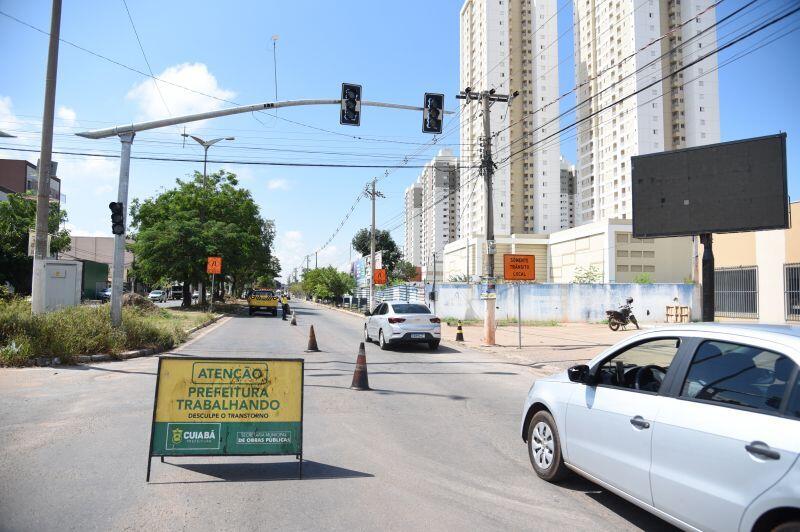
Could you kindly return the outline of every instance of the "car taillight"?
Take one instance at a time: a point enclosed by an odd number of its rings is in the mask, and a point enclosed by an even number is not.
[[[441,322],[440,318],[436,317],[432,318],[430,320],[431,323],[439,323]]]
[[[389,319],[388,317],[388,322],[393,324],[396,323],[401,323],[407,320],[404,318],[394,318],[390,317]]]

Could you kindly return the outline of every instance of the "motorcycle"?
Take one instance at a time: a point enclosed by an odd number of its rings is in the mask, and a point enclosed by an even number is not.
[[[625,330],[626,326],[631,323],[635,325],[636,329],[640,329],[636,318],[632,312],[631,305],[634,299],[630,297],[626,299],[626,304],[620,307],[619,310],[607,310],[606,312],[609,328],[613,331],[617,331],[621,327]]]

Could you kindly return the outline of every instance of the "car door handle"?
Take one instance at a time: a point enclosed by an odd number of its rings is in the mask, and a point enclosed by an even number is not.
[[[766,443],[759,441],[754,441],[749,444],[745,445],[746,451],[750,453],[766,459],[776,460],[780,459],[780,453],[770,448]]]
[[[630,423],[634,426],[641,429],[650,429],[650,423],[645,420],[642,416],[636,416],[630,419]]]

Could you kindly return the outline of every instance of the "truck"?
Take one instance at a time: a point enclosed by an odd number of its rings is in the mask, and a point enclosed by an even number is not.
[[[252,316],[257,311],[263,310],[271,312],[273,316],[277,316],[279,306],[281,303],[280,298],[273,290],[265,289],[252,289],[247,295],[248,314]]]
[[[174,284],[169,291],[170,296],[169,299],[176,300],[182,299],[183,295],[183,285],[179,284]]]

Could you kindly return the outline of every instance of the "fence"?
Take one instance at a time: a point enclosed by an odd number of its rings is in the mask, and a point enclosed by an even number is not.
[[[719,317],[748,318],[758,318],[758,267],[751,267],[727,268],[716,269],[714,277],[715,291],[715,314]]]
[[[784,279],[785,301],[785,317],[787,321],[800,321],[800,263],[784,264]]]
[[[694,313],[691,309],[699,309],[699,292],[695,285],[666,283],[652,284],[621,283],[617,284],[586,284],[502,283],[497,285],[496,319],[515,319],[517,315],[517,298],[519,294],[521,306],[521,320],[527,321],[598,322],[606,319],[606,310],[617,309],[629,297],[634,297],[633,310],[639,321],[666,322],[666,307],[670,305],[689,306],[691,315],[699,319],[699,311]],[[485,302],[480,299],[481,289],[480,285],[461,283],[438,283],[436,299],[428,303],[436,314],[442,317],[461,319],[483,319]],[[430,293],[432,286],[425,285],[426,294]]]

